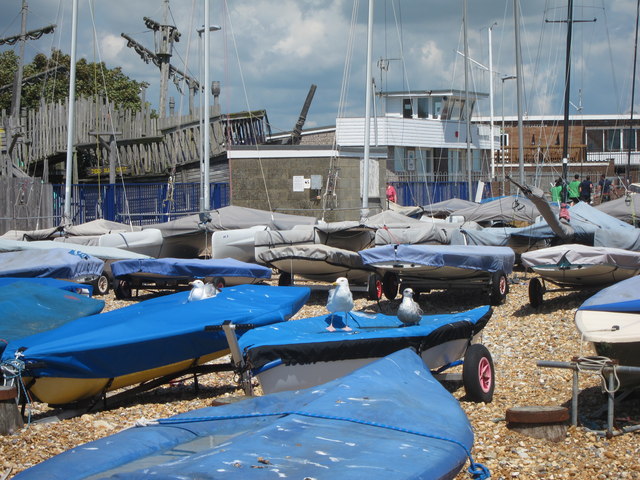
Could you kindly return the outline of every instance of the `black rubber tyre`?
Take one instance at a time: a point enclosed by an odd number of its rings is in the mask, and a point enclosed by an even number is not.
[[[375,300],[377,301],[381,299],[383,292],[383,286],[381,278],[376,274],[371,274],[368,279],[367,288],[367,296],[368,300]]]
[[[225,279],[222,277],[217,277],[213,279],[213,286],[218,290],[222,290],[226,285]]]
[[[281,272],[278,281],[278,285],[281,286],[291,286],[293,283],[293,276],[288,272]]]
[[[503,303],[504,302],[509,291],[509,287],[508,280],[504,272],[500,270],[492,273],[491,280],[491,284],[490,303],[495,306]]]
[[[399,282],[398,278],[396,274],[391,272],[386,272],[383,277],[382,282],[382,286],[385,297],[389,300],[395,299],[398,293],[399,287]]]
[[[94,295],[105,295],[109,292],[110,288],[110,281],[107,275],[101,274],[96,280],[92,282],[93,290]]]
[[[463,383],[468,399],[475,402],[491,403],[495,386],[495,373],[493,361],[489,351],[483,344],[472,344],[468,348],[465,354],[463,366]]]
[[[542,284],[538,278],[532,278],[529,283],[528,291],[530,304],[533,308],[537,308],[541,306],[543,302],[544,288]]]
[[[130,299],[132,296],[132,291],[131,286],[129,282],[125,280],[118,280],[116,286],[114,290],[115,295],[117,299]]]

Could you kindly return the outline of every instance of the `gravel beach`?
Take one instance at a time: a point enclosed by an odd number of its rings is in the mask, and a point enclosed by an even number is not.
[[[546,293],[542,307],[536,310],[529,306],[527,288],[531,274],[515,272],[505,304],[495,307],[493,315],[484,331],[482,342],[492,353],[496,371],[496,387],[492,404],[477,404],[466,400],[463,388],[451,383],[447,386],[469,416],[475,432],[474,460],[485,465],[496,479],[640,479],[640,446],[635,432],[607,438],[591,431],[606,428],[606,398],[602,393],[598,376],[586,373],[580,375],[579,426],[569,427],[565,436],[556,442],[534,438],[510,429],[505,420],[506,409],[519,406],[571,406],[571,371],[536,367],[539,360],[570,361],[573,356],[594,355],[588,344],[581,342],[573,321],[576,308],[595,291]],[[41,421],[62,413],[39,403],[32,404],[30,424],[15,434],[0,437],[0,480],[9,479],[22,470],[78,445],[131,427],[139,419],[160,418],[211,405],[215,401],[229,401],[243,395],[234,382],[233,373],[205,375],[199,379],[200,390],[196,395],[191,378],[176,382],[139,395],[107,410],[88,413],[57,421]],[[438,291],[421,295],[419,301],[425,313],[462,311],[486,303],[485,295],[471,291],[452,290],[448,292]],[[640,401],[632,395],[615,409],[618,425],[634,425],[640,421]],[[391,302],[384,299],[378,304],[356,293],[356,309],[394,314],[401,297]],[[309,302],[294,318],[325,314],[327,291],[314,291]],[[105,311],[124,306],[131,302],[115,300],[112,293],[104,297],[107,304]],[[470,479],[466,467],[455,479]],[[141,299],[158,293],[141,292]]]

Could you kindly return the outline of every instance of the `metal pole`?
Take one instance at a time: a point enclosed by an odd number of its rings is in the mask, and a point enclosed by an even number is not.
[[[210,97],[209,57],[210,47],[210,14],[209,10],[210,4],[210,0],[205,0],[205,10],[204,14],[205,18],[204,39],[204,123],[203,141],[204,143],[203,154],[203,201],[201,208],[204,212],[210,209],[210,153],[210,134],[209,130],[210,124],[210,113],[209,109]]]
[[[563,166],[562,175],[563,179],[562,202],[566,204],[568,194],[566,186],[567,184],[568,160],[569,125],[570,88],[571,56],[572,31],[573,21],[573,0],[568,0],[568,9],[567,32],[566,46],[565,69],[564,109],[563,136]]]
[[[71,44],[70,71],[68,107],[67,142],[66,162],[65,195],[63,223],[71,223],[71,192],[73,161],[74,148],[75,126],[75,95],[76,73],[76,55],[77,33],[77,20],[78,0],[72,0],[72,21]]]
[[[525,185],[524,172],[523,126],[522,117],[522,99],[523,95],[522,86],[522,69],[520,37],[520,17],[519,0],[514,0],[514,6],[515,43],[516,51],[516,72],[517,94],[518,133],[519,174],[520,184]]]
[[[14,79],[11,109],[11,116],[14,122],[12,126],[14,128],[18,126],[21,101],[21,94],[23,75],[24,57],[26,38],[27,4],[27,0],[22,0],[21,19],[21,27],[18,68]],[[8,132],[12,134],[14,132]]]
[[[490,108],[490,139],[491,169],[491,180],[493,181],[495,177],[495,159],[494,136],[494,102],[493,79],[492,56],[492,27],[498,24],[495,23],[489,27],[488,32],[489,58],[489,86]]]
[[[635,95],[636,72],[637,60],[638,29],[638,21],[640,14],[640,0],[637,3],[636,16],[635,35],[634,48],[633,65],[632,86],[631,105],[629,125],[629,132],[628,149],[627,162],[625,176],[625,184],[628,188],[630,174],[631,154],[633,133],[633,122]]]
[[[365,110],[364,141],[364,146],[362,198],[361,221],[365,220],[368,216],[369,212],[368,205],[369,183],[369,167],[370,145],[370,127],[371,107],[372,85],[372,60],[373,38],[373,20],[374,0],[369,0],[368,34],[367,35],[367,53],[366,76]]]
[[[465,106],[463,111],[465,115],[466,127],[466,139],[467,173],[468,195],[468,199],[472,201],[472,190],[471,171],[472,165],[470,141],[471,141],[470,115],[469,100],[469,65],[468,61],[469,57],[468,39],[467,26],[468,22],[467,13],[467,0],[463,0],[463,16],[464,38],[464,67],[465,101]]]

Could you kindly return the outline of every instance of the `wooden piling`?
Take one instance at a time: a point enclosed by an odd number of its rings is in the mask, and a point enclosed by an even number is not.
[[[0,435],[5,435],[12,434],[23,427],[24,423],[16,401],[18,393],[16,386],[0,386]]]

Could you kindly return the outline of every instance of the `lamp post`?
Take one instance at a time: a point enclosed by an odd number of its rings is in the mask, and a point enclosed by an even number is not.
[[[210,45],[209,38],[209,33],[222,28],[214,25],[207,28],[203,27],[196,30],[202,39],[202,33],[204,33],[204,65],[203,98],[204,114],[201,134],[201,138],[203,138],[202,157],[201,165],[203,166],[202,175],[202,194],[201,211],[206,211],[210,209],[210,176],[209,172],[210,154],[210,137],[209,133],[210,115],[209,109],[210,97],[209,60],[209,49]],[[209,0],[205,0],[205,20],[208,24],[209,18]]]
[[[503,190],[502,194],[504,195],[505,177],[505,167],[504,144],[504,132],[505,128],[504,105],[504,81],[518,78],[514,75],[505,75],[501,77],[502,85],[501,93],[502,99],[501,111],[502,115],[502,124],[500,140],[501,157],[502,169],[502,178]]]

